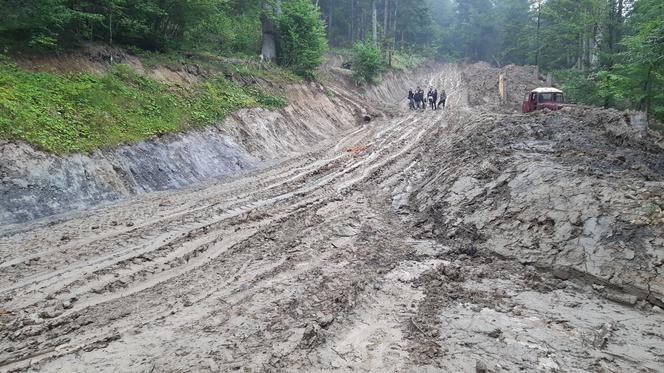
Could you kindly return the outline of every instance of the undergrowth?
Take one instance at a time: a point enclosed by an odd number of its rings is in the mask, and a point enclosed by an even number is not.
[[[392,68],[396,70],[406,70],[416,68],[422,65],[426,61],[426,57],[416,54],[403,53],[396,50],[392,57]]]
[[[135,73],[128,65],[113,65],[103,77],[85,73],[65,75],[22,70],[7,60],[0,60],[0,138],[22,140],[44,150],[55,153],[89,152],[95,149],[142,141],[158,134],[180,131],[197,126],[213,123],[222,119],[238,108],[251,107],[265,107],[278,108],[286,105],[284,99],[253,87],[243,87],[218,74],[193,87],[183,87],[161,84],[148,77]]]

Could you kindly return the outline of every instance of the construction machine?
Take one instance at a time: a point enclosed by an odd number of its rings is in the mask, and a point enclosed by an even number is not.
[[[527,113],[543,109],[558,110],[565,106],[565,97],[563,91],[550,87],[541,87],[533,90],[527,94],[522,104],[522,112]]]

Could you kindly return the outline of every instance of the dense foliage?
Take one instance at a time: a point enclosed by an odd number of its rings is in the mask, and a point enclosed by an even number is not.
[[[226,55],[257,56],[261,53],[262,31],[262,18],[268,18],[278,25],[279,62],[304,76],[312,76],[315,69],[322,61],[322,57],[327,48],[325,25],[320,16],[319,8],[309,0],[189,0],[185,1],[171,0],[42,0],[38,1],[0,0],[2,9],[0,16],[0,42],[5,52],[46,52],[74,47],[84,42],[99,42],[129,46],[152,51],[204,51]],[[283,3],[278,14],[269,5]]]
[[[314,71],[322,62],[324,53],[328,50],[324,24],[321,20],[319,10],[308,0],[291,0],[284,4],[278,20],[280,31],[280,61],[282,65],[290,67],[299,75],[311,77]]]
[[[23,70],[8,62],[0,62],[0,137],[24,140],[46,150],[58,153],[93,150],[100,147],[140,141],[157,134],[183,130],[193,126],[212,123],[223,118],[236,108],[257,106],[278,107],[285,105],[284,99],[247,87],[242,87],[220,76],[216,76],[196,86],[189,88],[160,84],[145,76],[139,75],[125,65],[116,65],[104,76],[85,74],[62,75],[47,73],[34,73]]]
[[[363,82],[371,84],[376,82],[377,78],[384,69],[384,64],[383,57],[380,50],[371,42],[359,42],[354,45],[352,53],[352,66],[354,79],[358,82]]]
[[[260,0],[233,1],[229,0],[43,0],[36,1],[3,0],[0,16],[0,43],[14,49],[23,49],[27,47],[37,50],[62,48],[83,41],[102,41],[108,43],[131,44],[148,50],[164,50],[170,48],[203,48],[221,52],[231,52],[236,51],[256,54],[260,45]]]

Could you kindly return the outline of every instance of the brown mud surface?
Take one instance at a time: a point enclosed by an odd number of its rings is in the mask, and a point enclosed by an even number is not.
[[[213,371],[274,372],[278,371],[463,372],[523,371],[528,372],[659,372],[664,368],[664,199],[664,154],[661,138],[633,130],[619,112],[584,108],[521,115],[495,109],[499,102],[479,89],[500,71],[484,65],[432,65],[412,75],[395,74],[360,98],[392,104],[384,115],[316,147],[309,152],[235,178],[183,190],[144,194],[126,201],[55,220],[40,221],[0,236],[0,371],[135,372]],[[448,89],[451,102],[445,111],[408,112],[401,97],[414,84]],[[511,67],[515,86],[537,85],[529,71]],[[349,86],[333,85],[328,89],[341,95]]]

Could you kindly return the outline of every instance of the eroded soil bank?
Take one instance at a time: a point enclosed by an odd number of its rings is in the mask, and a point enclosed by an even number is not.
[[[165,371],[438,371],[461,372],[537,371],[588,372],[661,371],[664,364],[664,314],[661,309],[664,223],[662,213],[664,151],[659,136],[634,131],[619,112],[580,108],[526,115],[512,113],[517,99],[502,105],[492,92],[499,71],[484,65],[433,65],[410,76],[393,75],[380,86],[351,101],[394,103],[389,114],[316,145],[308,152],[239,177],[184,190],[142,194],[129,200],[56,221],[36,223],[0,237],[0,371]],[[450,102],[446,111],[408,112],[401,98],[409,85],[432,85],[449,90]],[[509,67],[516,86],[538,85],[530,69]],[[352,88],[340,85],[338,97]]]
[[[180,188],[212,179],[232,175],[261,166],[266,163],[304,153],[312,146],[357,126],[359,119],[369,110],[367,105],[358,105],[341,95],[326,95],[322,85],[304,84],[290,84],[282,90],[291,104],[282,110],[242,109],[218,124],[184,133],[168,134],[138,144],[100,150],[88,155],[84,154],[58,156],[38,151],[25,143],[0,141],[0,197],[0,225],[23,223],[39,218],[86,209],[104,202],[121,200],[133,195]]]

